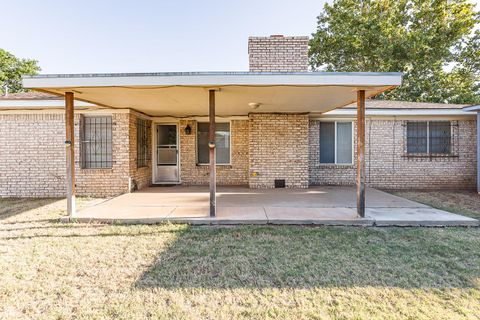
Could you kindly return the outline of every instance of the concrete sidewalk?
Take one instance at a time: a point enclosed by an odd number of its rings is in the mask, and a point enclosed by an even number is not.
[[[84,222],[131,223],[142,223],[149,224],[167,222],[197,224],[297,224],[381,226],[479,226],[478,220],[440,210],[374,189],[368,188],[366,199],[366,218],[357,218],[355,191],[355,187],[313,187],[302,190],[278,189],[260,190],[243,187],[219,187],[217,198],[217,217],[209,218],[209,196],[207,187],[190,187],[174,186],[172,187],[150,187],[134,193],[125,194],[79,211],[73,220]]]

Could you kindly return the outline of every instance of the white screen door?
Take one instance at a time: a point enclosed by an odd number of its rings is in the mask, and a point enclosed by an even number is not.
[[[156,160],[155,183],[172,183],[179,182],[178,157],[178,142],[177,125],[173,124],[161,124],[156,126]]]

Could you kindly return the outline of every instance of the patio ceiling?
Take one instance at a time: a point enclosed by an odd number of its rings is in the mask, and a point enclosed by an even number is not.
[[[73,92],[76,100],[88,102],[107,107],[124,109],[129,108],[153,116],[203,116],[208,114],[208,89],[219,89],[216,95],[216,114],[220,116],[243,115],[253,112],[313,112],[320,113],[335,109],[356,101],[357,97],[357,90],[365,90],[367,98],[402,84],[402,73],[328,73],[320,72],[298,73],[202,72],[204,73],[153,73],[131,74],[78,74],[44,75],[25,77],[22,82],[26,88],[62,95],[66,92]],[[260,103],[258,109],[251,109],[249,103]]]

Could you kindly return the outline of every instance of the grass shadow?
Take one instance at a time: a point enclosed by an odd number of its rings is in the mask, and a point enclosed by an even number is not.
[[[207,228],[191,227],[178,234],[177,238],[137,280],[133,286],[140,289],[155,288],[275,288],[365,287],[374,286],[409,288],[478,288],[480,280],[480,229],[377,228],[293,227],[248,226],[231,228]]]
[[[51,204],[62,199],[57,198],[40,198],[36,199],[30,198],[0,198],[0,220],[3,220],[26,212],[32,210]]]

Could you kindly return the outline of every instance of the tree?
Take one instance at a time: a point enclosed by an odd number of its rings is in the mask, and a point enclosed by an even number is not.
[[[474,5],[466,0],[334,0],[333,5],[326,4],[318,19],[317,30],[310,42],[310,64],[314,70],[337,71],[404,72],[403,85],[382,95],[384,99],[452,103],[480,103],[480,32],[474,30],[479,27],[480,15],[474,9]]]
[[[22,82],[21,79],[22,75],[32,75],[37,74],[41,70],[36,60],[26,59],[21,59],[17,58],[12,54],[0,48],[0,91],[3,95],[6,85],[8,88],[9,92],[18,92],[25,91],[22,86]]]

